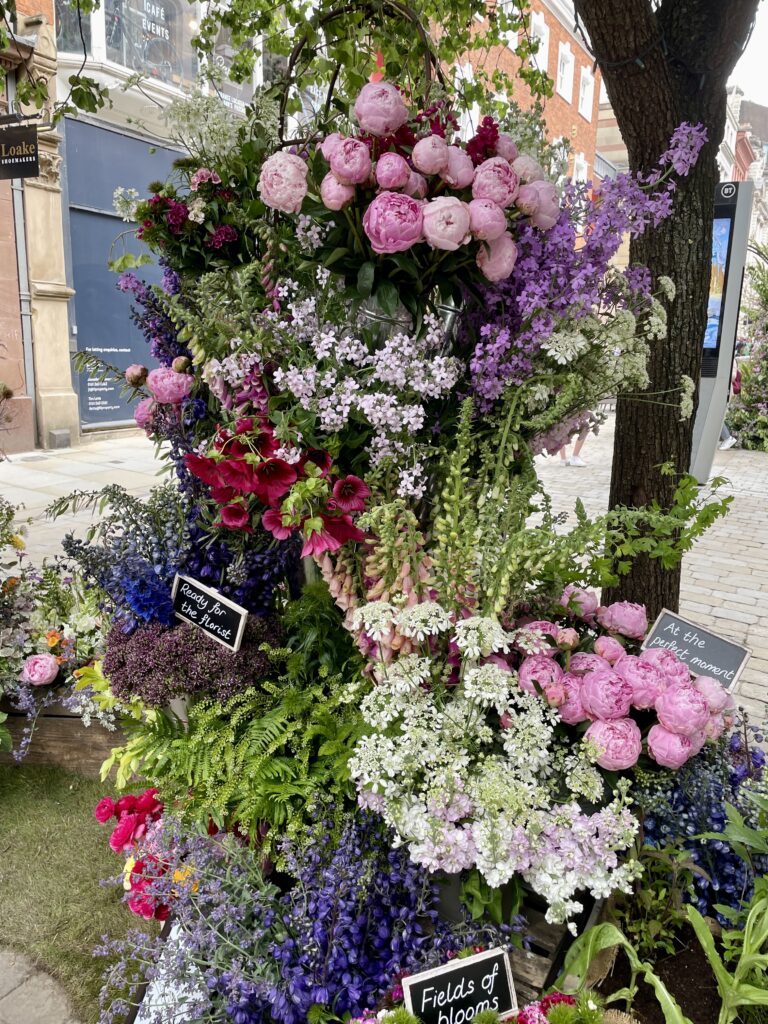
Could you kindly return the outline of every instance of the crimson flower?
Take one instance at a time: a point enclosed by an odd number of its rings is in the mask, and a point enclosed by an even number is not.
[[[233,529],[238,529],[248,532],[253,532],[250,526],[250,515],[246,506],[241,503],[229,504],[222,508],[220,514],[222,524],[228,528]]]
[[[277,540],[283,540],[289,537],[296,527],[293,526],[283,526],[282,514],[279,510],[270,508],[262,515],[262,524]]]
[[[239,493],[247,494],[256,491],[256,480],[254,466],[240,458],[228,459],[219,463],[220,480],[222,484],[232,488]]]
[[[321,530],[314,530],[306,540],[302,549],[301,558],[310,555],[319,555],[327,551],[336,551],[345,543],[350,540],[361,541],[365,539],[365,534],[354,525],[349,515],[335,516],[320,515],[323,524]]]
[[[146,815],[129,813],[122,816],[118,824],[110,836],[109,843],[112,850],[117,853],[131,849],[135,843],[146,831]]]
[[[331,469],[332,461],[331,455],[327,451],[320,449],[308,449],[298,462],[299,471],[304,472],[305,468],[308,463],[312,463],[318,467],[321,471],[321,477],[325,478]]]
[[[365,500],[371,493],[370,489],[362,479],[353,475],[348,475],[344,478],[336,481],[333,486],[333,494],[334,506],[345,513],[363,511],[365,507]]]
[[[297,472],[295,468],[281,459],[270,458],[256,466],[253,472],[253,482],[250,488],[264,505],[274,506],[287,493],[297,478]]]
[[[133,813],[136,809],[137,799],[132,793],[119,798],[115,805],[115,815],[119,820],[124,814]]]
[[[94,815],[97,821],[101,823],[106,823],[109,819],[115,815],[115,803],[110,797],[104,797],[96,806],[94,810]]]
[[[159,817],[162,813],[164,806],[162,802],[157,798],[158,788],[152,787],[145,790],[136,800],[135,810],[139,813],[145,813],[155,818]]]
[[[206,483],[213,486],[222,486],[223,482],[221,477],[220,468],[220,464],[213,459],[189,453],[184,458],[186,468],[196,477]]]

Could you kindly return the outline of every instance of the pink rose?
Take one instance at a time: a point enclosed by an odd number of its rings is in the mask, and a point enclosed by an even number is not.
[[[446,166],[439,172],[440,176],[450,187],[460,189],[468,187],[474,179],[475,169],[471,157],[460,146],[448,146],[448,160]]]
[[[510,276],[517,260],[517,247],[510,233],[505,233],[494,240],[481,243],[478,252],[476,261],[479,268],[487,280],[494,282],[504,280]]]
[[[557,634],[556,640],[558,648],[562,650],[573,650],[578,646],[580,639],[578,632],[574,629],[570,628],[559,628]]]
[[[659,724],[652,726],[647,737],[648,753],[658,764],[671,769],[679,769],[692,756],[693,750],[690,739],[684,736],[669,731]]]
[[[547,687],[559,683],[563,675],[562,670],[558,664],[545,655],[530,655],[524,659],[518,671],[518,679],[521,689],[528,693],[537,694],[536,684],[546,692]]]
[[[298,156],[281,150],[269,157],[262,166],[257,187],[262,200],[267,207],[287,213],[298,213],[308,190],[307,181],[307,164]]]
[[[137,424],[140,428],[149,431],[152,429],[152,421],[156,407],[155,399],[149,398],[144,398],[139,401],[134,409],[134,417]]]
[[[626,654],[614,664],[614,672],[631,684],[633,693],[632,702],[633,706],[640,710],[646,710],[654,707],[657,699],[666,689],[667,685],[665,678],[655,667],[646,662],[642,662],[638,657]]]
[[[140,364],[132,364],[125,369],[125,379],[128,384],[135,387],[139,387],[145,383],[148,373],[148,369],[144,366]]]
[[[99,823],[106,823],[111,817],[115,816],[115,803],[110,797],[104,797],[99,801],[94,810],[94,816]]]
[[[340,133],[335,132],[325,138],[322,143],[319,144],[318,148],[326,160],[329,162],[332,154],[344,137]]]
[[[569,671],[578,675],[583,675],[591,671],[611,671],[611,665],[604,659],[596,654],[581,652],[571,656],[569,666]]]
[[[691,675],[686,665],[667,649],[654,648],[645,650],[639,656],[642,661],[647,662],[655,666],[664,676],[669,684],[676,682],[683,684],[690,683]]]
[[[381,188],[386,190],[399,189],[406,186],[412,173],[407,161],[397,153],[388,152],[381,155],[377,162],[375,170],[376,181]]]
[[[409,179],[404,188],[404,193],[416,199],[422,199],[426,197],[428,189],[427,181],[422,175],[417,172],[411,172]]]
[[[455,251],[470,240],[470,212],[467,204],[455,197],[440,197],[434,199],[423,207],[423,234],[428,244],[434,248],[449,251]]]
[[[507,208],[513,204],[519,188],[518,177],[507,160],[500,157],[494,157],[487,160],[477,168],[472,186],[472,198],[492,200],[502,207]]]
[[[656,701],[655,708],[660,724],[669,731],[685,736],[690,737],[704,728],[710,716],[710,711],[705,697],[690,684],[675,683],[663,692]]]
[[[596,614],[597,620],[607,631],[621,634],[632,639],[642,639],[646,634],[648,627],[648,623],[645,606],[640,604],[622,601],[614,603],[606,607],[599,607]]]
[[[507,219],[504,210],[496,203],[491,200],[483,199],[473,199],[469,202],[470,218],[470,228],[476,239],[488,241],[496,240],[507,231]]]
[[[363,227],[374,251],[381,254],[405,251],[422,238],[423,226],[423,216],[421,203],[403,194],[386,191],[376,196],[368,207],[363,218]]]
[[[59,664],[55,656],[47,654],[30,655],[25,659],[20,676],[22,682],[37,686],[53,683],[59,674]]]
[[[590,619],[597,610],[599,602],[595,593],[581,588],[573,584],[568,584],[564,589],[559,602],[563,606],[580,617]]]
[[[330,168],[338,180],[346,184],[359,184],[369,180],[372,170],[372,164],[369,150],[365,143],[357,139],[346,138],[340,141],[333,150],[330,157]]]
[[[595,762],[607,771],[619,771],[628,769],[635,765],[642,751],[642,739],[640,729],[631,718],[622,718],[617,720],[593,722],[586,731],[585,737],[592,741],[602,752]]]
[[[157,402],[162,404],[179,405],[191,391],[194,381],[193,376],[178,373],[169,367],[158,367],[149,372],[147,379],[147,386]]]
[[[332,172],[328,172],[323,179],[320,186],[320,196],[324,206],[329,210],[339,211],[355,198],[355,186],[340,181]]]
[[[367,83],[362,89],[354,105],[354,111],[359,125],[363,132],[379,137],[393,134],[408,120],[409,112],[401,94],[393,85],[385,81]]]
[[[545,177],[544,171],[535,159],[526,154],[522,154],[512,161],[512,166],[520,181],[527,184],[537,180],[543,180]]]
[[[613,637],[607,636],[599,636],[595,642],[594,647],[595,653],[613,665],[626,654],[625,650],[622,644],[618,640]]]
[[[720,683],[711,677],[703,676],[696,676],[693,681],[693,685],[706,699],[711,713],[718,714],[722,712],[726,707],[730,696]]]
[[[563,722],[570,725],[575,725],[588,719],[581,700],[582,679],[578,675],[568,672],[563,674],[560,682],[565,691],[566,699],[559,707],[559,713]]]
[[[425,174],[437,174],[447,167],[448,161],[448,146],[444,139],[434,134],[418,140],[412,151],[412,161],[415,168]]]
[[[633,693],[631,684],[610,669],[606,670],[595,670],[587,672],[582,679],[581,699],[585,712],[592,717],[605,721],[627,717],[631,706]]]
[[[520,211],[530,217],[532,225],[541,230],[548,230],[558,221],[560,214],[560,203],[556,188],[553,183],[545,181],[535,181],[521,187],[515,202]]]
[[[499,133],[495,148],[495,155],[503,158],[511,163],[518,157],[519,153],[517,146],[511,136],[507,133]]]

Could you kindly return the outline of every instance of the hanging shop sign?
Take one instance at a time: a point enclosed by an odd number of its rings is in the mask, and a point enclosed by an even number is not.
[[[716,679],[728,690],[733,689],[751,654],[749,648],[726,639],[665,609],[663,609],[641,646],[645,649],[666,649],[675,654],[694,674],[709,676]]]
[[[247,610],[216,591],[187,576],[177,575],[174,580],[172,595],[174,612],[177,617],[199,628],[224,646],[236,652],[240,649],[248,614]]]
[[[469,1024],[478,1013],[488,1009],[498,1012],[502,1018],[517,1011],[517,1002],[508,955],[504,949],[494,949],[469,957],[455,960],[443,966],[407,977],[402,980],[406,1008],[424,1024]]]
[[[0,180],[34,177],[39,175],[39,156],[37,130],[35,126],[12,126],[0,129]]]

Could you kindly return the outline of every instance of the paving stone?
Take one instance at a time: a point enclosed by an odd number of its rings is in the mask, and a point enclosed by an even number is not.
[[[12,951],[0,950],[0,1000],[1,1000],[28,979],[34,970],[33,965],[19,954]]]
[[[65,994],[60,986],[47,975],[39,971],[34,971],[23,983],[0,1000],[0,1018],[10,1024],[71,1024],[73,1018]]]

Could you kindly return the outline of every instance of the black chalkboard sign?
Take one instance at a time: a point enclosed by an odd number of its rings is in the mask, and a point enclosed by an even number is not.
[[[248,615],[248,611],[216,591],[187,576],[175,575],[172,594],[174,612],[177,617],[201,629],[218,642],[234,651],[239,651]]]
[[[493,949],[470,957],[457,959],[443,966],[404,978],[402,983],[406,1008],[425,1024],[468,1024],[481,1010],[494,1009],[503,1017],[517,1011],[517,1002],[508,955],[504,949]]]
[[[737,681],[751,654],[748,648],[720,636],[665,609],[663,609],[641,646],[645,649],[667,649],[676,655],[694,674],[712,677],[721,683],[726,689],[731,690]]]

